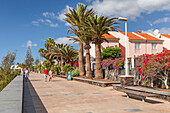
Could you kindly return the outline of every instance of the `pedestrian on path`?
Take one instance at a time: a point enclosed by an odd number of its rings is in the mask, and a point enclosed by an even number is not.
[[[29,76],[29,72],[28,68],[26,68],[25,73],[25,81],[27,82]]]
[[[49,81],[53,80],[52,79],[53,74],[52,69],[50,69],[49,74]]]
[[[44,71],[45,82],[47,82],[48,71],[46,67]]]

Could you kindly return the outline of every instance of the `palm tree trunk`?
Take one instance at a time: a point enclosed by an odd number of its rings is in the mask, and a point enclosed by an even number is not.
[[[103,72],[101,62],[101,44],[100,43],[96,43],[95,45],[95,49],[96,63],[96,71],[95,78],[103,79]]]
[[[79,72],[80,76],[84,76],[85,74],[83,60],[83,44],[79,42]]]
[[[86,50],[86,78],[92,78],[91,64],[90,61],[90,51],[88,50],[91,48],[89,48],[87,49]]]
[[[61,67],[61,60],[58,60],[58,66]]]

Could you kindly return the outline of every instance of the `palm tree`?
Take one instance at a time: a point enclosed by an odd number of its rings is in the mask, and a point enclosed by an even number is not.
[[[65,13],[66,18],[64,19],[73,26],[76,26],[78,30],[81,30],[80,24],[85,21],[88,16],[89,18],[89,15],[93,15],[94,13],[95,12],[91,9],[87,11],[86,10],[87,6],[88,5],[84,6],[81,4],[77,4],[77,10],[73,9],[70,9],[69,7],[70,13]],[[84,72],[83,57],[83,43],[79,42],[79,70],[80,76],[84,76],[85,72]]]
[[[64,44],[56,44],[56,46],[52,48],[52,51],[47,53],[45,56],[51,58],[63,57],[63,58],[66,63],[67,64],[71,63],[69,62],[72,61],[75,56],[77,56],[77,53],[75,49],[71,46],[67,46],[67,44],[63,45]]]
[[[52,47],[52,51],[47,53],[46,56],[50,56],[48,57],[51,58],[55,59],[59,62],[59,66],[63,67],[61,66],[62,60],[61,62],[62,58],[62,55],[60,51],[65,47],[68,45],[66,44],[56,44],[56,45]]]
[[[51,64],[53,63],[51,62],[55,59],[52,57],[47,56],[49,55],[45,55],[50,52],[51,50],[52,52],[52,49],[55,44],[55,43],[54,39],[50,38],[48,38],[45,42],[44,47],[45,45],[46,49],[40,48],[39,50],[39,54],[40,52],[41,56],[48,60],[50,63]]]
[[[73,60],[73,57],[77,56],[78,53],[77,52],[72,46],[67,46],[60,50],[61,53],[63,58],[64,58],[64,60],[66,63],[67,64],[71,63],[69,62]]]
[[[48,52],[51,51],[52,47],[55,46],[55,42],[54,39],[50,38],[48,38],[45,42],[44,46],[47,48]]]
[[[83,28],[82,33],[80,29],[79,31],[73,27],[71,27],[68,31],[69,33],[69,31],[74,34],[80,37],[75,38],[77,37],[67,37],[74,41],[74,42],[72,43],[77,42],[85,43],[84,49],[86,50],[86,78],[92,78],[91,64],[90,61],[91,63],[90,56],[90,48],[91,48],[90,44],[92,40],[92,37],[90,35],[86,34],[85,33]]]
[[[95,45],[95,49],[96,65],[96,78],[103,78],[103,72],[101,64],[102,59],[101,54],[101,44],[103,41],[107,41],[103,36],[105,33],[108,34],[108,31],[115,30],[117,29],[115,28],[119,26],[112,26],[119,23],[114,21],[118,18],[110,18],[102,16],[98,17],[97,15],[95,16],[92,16],[89,18],[87,20],[82,26],[87,30],[83,32],[89,33],[92,37],[93,38],[92,40],[94,41],[92,41]]]

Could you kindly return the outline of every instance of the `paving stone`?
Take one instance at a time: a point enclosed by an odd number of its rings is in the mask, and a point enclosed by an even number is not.
[[[126,94],[115,90],[111,90],[114,88],[110,87],[100,87],[86,83],[75,81],[67,81],[66,79],[57,77],[53,78],[52,82],[44,82],[44,78],[43,74],[39,74],[31,73],[30,76],[30,81],[31,85],[36,89],[30,89],[31,95],[35,94],[35,93],[39,96],[35,97],[32,97],[33,104],[35,109],[36,111],[40,111],[41,106],[45,106],[44,107],[48,113],[126,113],[133,112],[133,111],[137,113],[169,113],[170,111],[170,103],[166,101],[154,98],[148,98],[144,104],[141,100],[134,98],[126,98]],[[37,88],[39,87],[52,87],[50,88]],[[51,96],[40,96],[42,95],[53,95]],[[134,111],[136,110],[142,110],[140,111]],[[35,81],[38,80],[40,81]]]

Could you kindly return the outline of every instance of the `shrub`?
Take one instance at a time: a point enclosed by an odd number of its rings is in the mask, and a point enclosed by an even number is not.
[[[16,75],[20,75],[21,72],[20,71],[16,71],[15,74]]]
[[[43,63],[44,70],[46,67],[48,71],[49,69],[50,71],[51,63],[50,65],[49,61],[45,60]],[[43,70],[43,72],[44,72],[44,71]]]
[[[20,72],[18,71],[9,70],[10,72],[11,73],[7,75],[3,72],[6,70],[1,71],[3,70],[0,70],[0,77],[1,75],[0,82],[0,91],[2,91],[4,87],[5,88],[18,74],[19,76]]]
[[[72,77],[79,76],[79,69],[76,69],[72,71],[71,74]]]
[[[53,73],[59,75],[61,70],[61,68],[60,67],[56,65],[52,65],[51,70],[52,68]]]
[[[73,69],[74,68],[70,65],[65,65],[63,68],[64,73],[65,73],[66,75],[67,71],[72,71]]]
[[[43,72],[44,74],[45,67],[46,66],[42,66],[40,70],[42,74]]]

